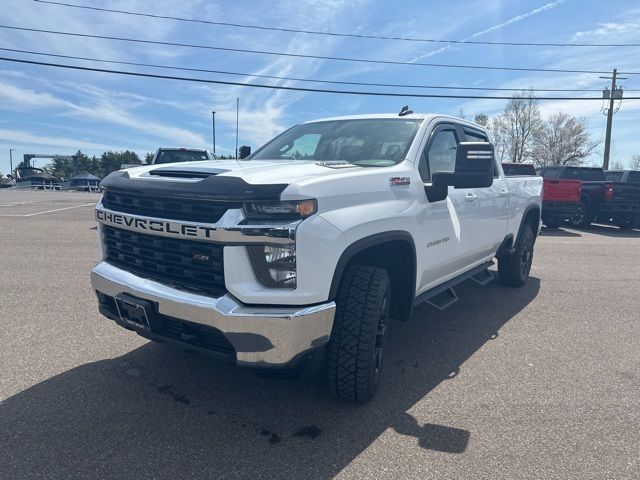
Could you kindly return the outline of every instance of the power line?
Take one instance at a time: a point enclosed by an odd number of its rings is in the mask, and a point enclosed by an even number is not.
[[[408,62],[376,59],[363,59],[359,58],[327,56],[282,52],[243,49],[226,47],[219,47],[210,45],[159,41],[112,36],[98,35],[20,27],[5,25],[0,25],[0,28],[15,30],[76,37],[100,39],[168,46],[173,46],[231,52],[288,57],[363,63],[414,66],[423,66],[443,68],[473,69],[486,70],[517,71],[556,73],[608,74],[607,71],[556,69],[491,66],[448,64]]]
[[[467,87],[455,86],[408,84],[379,83],[314,79],[295,77],[234,72],[188,67],[121,61],[50,53],[27,50],[6,48],[0,47],[0,51],[4,51],[59,58],[114,64],[185,71],[237,76],[316,83],[361,86],[431,89],[483,91],[511,91],[515,92],[526,91],[549,92],[601,92],[603,89],[557,89],[528,87],[516,88],[484,87]],[[625,90],[629,91],[640,91],[638,90]]]
[[[33,0],[39,3],[104,12],[151,18],[229,27],[307,34],[312,35],[368,39],[402,41],[444,44],[465,44],[486,45],[552,47],[639,47],[639,43],[615,44],[558,43],[520,42],[505,42],[470,40],[445,40],[409,37],[392,36],[320,31],[245,24],[180,17],[106,8],[46,0]]]
[[[150,78],[176,80],[203,83],[228,85],[279,90],[337,94],[358,95],[389,97],[437,98],[452,99],[481,99],[510,100],[519,97],[507,96],[450,95],[446,94],[430,94],[383,92],[319,89],[249,83],[235,82],[219,80],[163,75],[118,70],[104,69],[72,65],[42,62],[4,57],[0,57],[0,61],[4,61],[18,63],[94,72]],[[534,97],[538,100],[601,101],[600,97]],[[640,100],[640,97],[626,97],[629,99]]]

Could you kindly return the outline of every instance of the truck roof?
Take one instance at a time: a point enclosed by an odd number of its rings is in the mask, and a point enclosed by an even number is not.
[[[464,124],[468,126],[486,131],[486,128],[473,122],[449,115],[432,113],[414,113],[402,116],[399,116],[397,112],[395,113],[386,113],[364,114],[331,117],[312,120],[302,123],[311,123],[328,121],[345,120],[372,119],[404,119],[425,120],[429,121],[436,118],[449,120]]]

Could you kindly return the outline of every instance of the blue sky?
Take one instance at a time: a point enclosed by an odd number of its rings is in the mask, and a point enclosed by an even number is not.
[[[360,97],[257,89],[116,76],[0,62],[0,173],[9,171],[9,148],[14,148],[14,161],[25,153],[70,153],[80,149],[91,155],[110,149],[133,149],[142,155],[161,146],[211,147],[211,109],[216,110],[218,152],[229,153],[235,142],[235,98],[240,97],[240,143],[256,147],[292,124],[309,119],[346,114],[398,111],[407,102],[414,111],[455,114],[462,108],[468,117],[480,112],[495,114],[503,109],[505,101]],[[471,39],[497,41],[640,43],[640,4],[635,0],[492,1],[486,0],[455,2],[438,0],[394,2],[357,0],[292,0],[215,2],[207,0],[116,0],[107,3],[109,8],[215,20],[317,30],[449,39]],[[421,43],[317,36],[202,25],[81,10],[23,0],[2,0],[1,24],[185,43],[312,54],[410,61],[552,68],[640,71],[640,48],[577,48],[482,46],[445,46]],[[558,74],[450,69],[415,66],[378,65],[233,53],[57,36],[0,29],[0,47],[26,49],[58,54],[263,74],[352,81],[489,87],[602,88],[607,82],[592,74]],[[624,162],[640,151],[640,100],[627,100],[614,118],[612,160]],[[605,118],[600,111],[601,102],[542,102],[543,113],[562,111],[588,119],[594,140],[604,140]],[[290,85],[300,83],[245,77],[244,81]],[[627,88],[640,90],[640,74],[623,83]],[[73,0],[77,3],[107,6],[106,2]],[[14,54],[8,56],[42,60],[44,58]],[[238,78],[217,76],[227,81]],[[106,65],[82,63],[100,68]]]

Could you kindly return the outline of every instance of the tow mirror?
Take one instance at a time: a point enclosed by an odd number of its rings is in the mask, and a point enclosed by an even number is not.
[[[437,172],[432,175],[432,185],[435,187],[445,187],[452,186],[455,188],[480,188],[492,186],[494,175],[494,145],[488,142],[460,142],[457,147],[456,151],[455,172]]]

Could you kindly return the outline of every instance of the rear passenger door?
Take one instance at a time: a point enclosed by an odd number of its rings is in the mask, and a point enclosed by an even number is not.
[[[510,209],[510,194],[507,180],[504,175],[500,176],[500,171],[494,162],[494,179],[491,187],[472,189],[477,197],[476,201],[478,210],[478,222],[477,249],[482,257],[495,253],[507,234]],[[465,126],[462,128],[466,142],[489,142],[488,137],[484,132]]]
[[[425,193],[421,200],[424,206],[417,221],[421,224],[421,236],[418,248],[420,270],[418,277],[418,290],[422,291],[433,286],[445,277],[464,269],[472,263],[477,255],[474,254],[474,247],[477,230],[477,204],[466,196],[472,193],[472,189],[456,189],[449,187],[446,199],[429,202]],[[430,186],[433,172],[453,172],[455,168],[456,149],[463,136],[461,130],[453,124],[441,123],[435,127],[431,133],[418,165],[419,174],[424,184]]]

